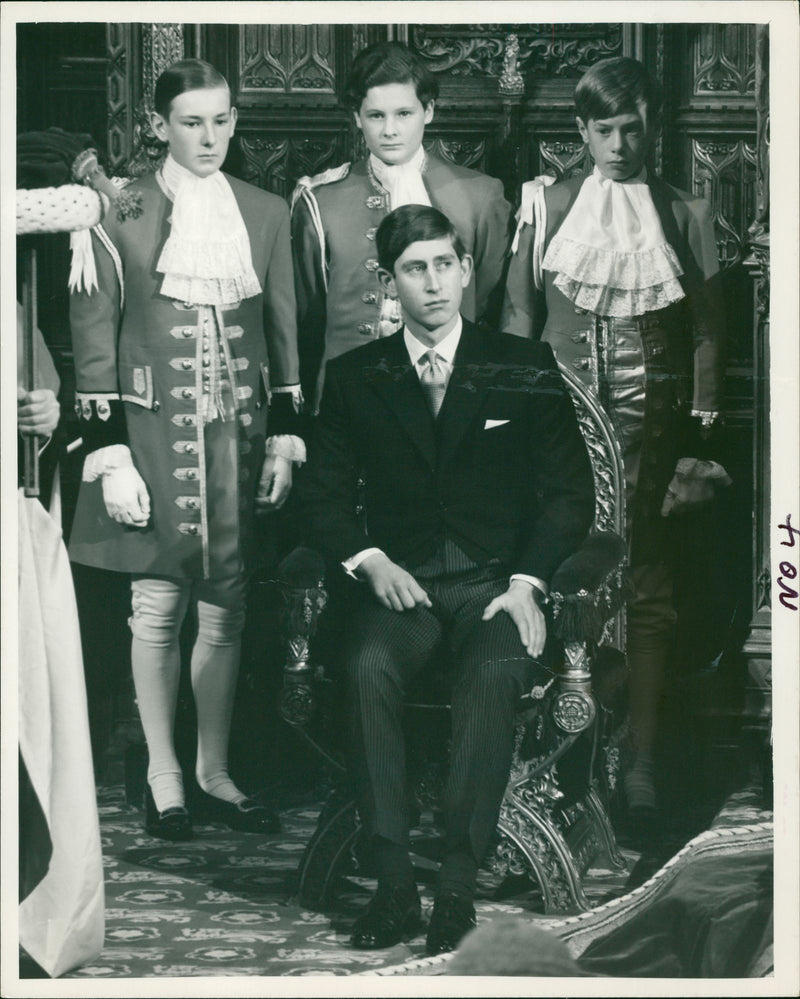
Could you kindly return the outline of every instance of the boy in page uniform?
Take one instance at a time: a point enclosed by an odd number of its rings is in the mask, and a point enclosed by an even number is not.
[[[301,379],[306,400],[317,411],[327,361],[374,338],[392,334],[402,324],[398,302],[378,283],[375,232],[386,214],[404,204],[433,205],[451,219],[475,265],[474,274],[464,295],[463,312],[473,322],[491,313],[492,293],[498,290],[509,240],[510,208],[504,197],[501,182],[476,171],[447,162],[422,147],[425,126],[432,121],[439,84],[421,60],[405,45],[386,41],[363,50],[354,61],[345,98],[368,147],[368,158],[299,181],[292,199],[292,235],[296,288]]]
[[[642,65],[629,57],[599,61],[580,79],[575,95],[578,128],[595,161],[593,173],[546,186],[541,178],[524,185],[520,219],[509,269],[501,327],[504,331],[549,342],[558,360],[594,389],[613,421],[622,448],[626,475],[627,515],[634,596],[628,604],[627,651],[630,673],[631,758],[623,778],[627,805],[640,830],[652,828],[656,801],[652,764],[658,707],[674,624],[667,515],[684,511],[712,496],[716,486],[730,481],[721,466],[710,460],[721,419],[724,367],[724,326],[716,242],[709,203],[660,180],[644,164],[658,128],[661,98]]]
[[[192,830],[173,733],[180,667],[179,634],[190,603],[197,613],[198,631],[190,662],[198,725],[197,779],[210,812],[233,828],[263,832],[278,831],[278,816],[244,794],[230,778],[226,756],[239,663],[246,579],[257,555],[253,527],[254,505],[274,510],[284,502],[292,483],[292,462],[304,460],[304,443],[293,434],[300,401],[288,210],[282,200],[220,172],[237,119],[226,80],[207,62],[186,59],[164,70],[156,85],[153,129],[169,148],[161,169],[130,184],[144,202],[141,217],[120,223],[110,215],[94,233],[99,288],[72,294],[71,307],[78,413],[88,453],[69,549],[78,563],[132,574],[132,662],[137,700],[149,752],[146,828],[154,835],[174,840],[191,838]]]

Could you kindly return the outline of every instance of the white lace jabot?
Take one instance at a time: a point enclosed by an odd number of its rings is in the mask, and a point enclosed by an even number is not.
[[[425,151],[421,145],[418,150],[408,162],[403,164],[387,164],[371,153],[369,158],[370,166],[375,177],[389,194],[391,210],[409,204],[431,205],[430,199],[422,179],[422,171],[425,161]]]
[[[165,275],[160,292],[170,298],[194,304],[214,305],[231,304],[259,294],[262,289],[253,268],[249,237],[236,200],[227,178],[219,171],[205,178],[198,177],[168,155],[162,167],[160,179],[162,185],[174,199],[171,234],[166,241],[156,268]]]
[[[684,293],[678,278],[683,272],[674,250],[667,241],[647,183],[645,170],[632,179],[619,182],[605,178],[595,166],[593,173],[585,180],[571,209],[547,248],[542,265],[543,270],[557,272],[554,284],[577,306],[595,314],[609,316],[634,316],[663,308],[682,299]]]

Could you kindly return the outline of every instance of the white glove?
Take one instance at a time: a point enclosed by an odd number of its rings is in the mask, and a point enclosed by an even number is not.
[[[132,465],[110,469],[102,475],[103,497],[108,516],[119,523],[139,527],[145,527],[150,517],[150,500],[146,485],[136,468]]]
[[[292,461],[278,454],[267,454],[263,463],[260,480],[255,499],[256,508],[260,512],[267,512],[279,509],[285,502],[288,497],[292,484]]]

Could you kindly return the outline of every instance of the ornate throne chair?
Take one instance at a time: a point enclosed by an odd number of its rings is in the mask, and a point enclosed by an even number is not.
[[[503,879],[528,878],[538,887],[545,913],[589,909],[580,878],[591,862],[602,854],[613,866],[624,867],[605,808],[615,781],[617,752],[613,743],[624,664],[625,532],[624,512],[625,486],[622,459],[613,428],[596,400],[574,375],[562,368],[589,452],[595,479],[596,507],[593,528],[582,548],[562,564],[551,582],[552,629],[564,654],[558,671],[544,671],[521,701],[513,764],[498,823],[496,843],[487,860],[495,875]],[[285,721],[318,751],[333,771],[334,789],[322,809],[315,832],[304,853],[298,872],[298,895],[310,907],[331,908],[341,877],[353,873],[369,874],[369,861],[352,797],[348,789],[341,751],[336,746],[337,688],[332,671],[319,663],[320,650],[314,639],[327,598],[322,557],[308,549],[297,549],[283,561],[278,581],[284,600],[287,650],[280,710]],[[421,753],[408,746],[413,792],[419,807],[435,809],[446,757],[446,693],[429,691],[409,699],[408,714],[419,718],[412,734],[438,747]]]

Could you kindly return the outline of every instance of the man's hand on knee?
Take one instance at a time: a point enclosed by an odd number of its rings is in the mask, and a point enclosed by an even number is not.
[[[357,571],[367,582],[378,601],[389,609],[400,611],[413,609],[419,606],[431,607],[430,598],[410,573],[392,561],[381,551],[367,557],[358,567]]]
[[[484,610],[482,620],[489,621],[499,612],[504,611],[510,615],[517,627],[521,641],[529,655],[536,659],[543,653],[546,637],[546,624],[544,615],[536,601],[533,586],[523,581],[512,581],[505,592],[491,601]]]

